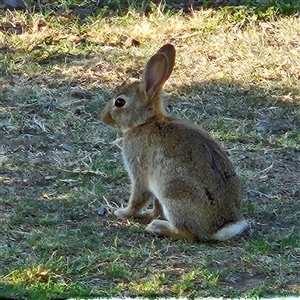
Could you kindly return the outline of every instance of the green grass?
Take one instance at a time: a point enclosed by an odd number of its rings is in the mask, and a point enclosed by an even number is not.
[[[28,11],[32,13],[41,12],[45,15],[48,16],[57,12],[68,12],[78,8],[85,9],[93,9],[93,15],[103,16],[104,15],[114,13],[121,15],[127,14],[131,10],[135,10],[142,13],[148,13],[151,11],[156,10],[156,7],[152,1],[146,0],[141,1],[123,0],[105,0],[100,2],[95,0],[89,1],[68,0],[66,1],[47,1],[41,0],[38,4],[31,1],[26,2]],[[203,1],[203,8],[224,8],[223,12],[231,14],[237,19],[243,16],[250,16],[250,18],[259,18],[261,19],[270,17],[272,15],[288,15],[296,13],[300,8],[300,4],[295,0],[248,0],[224,1],[207,0]],[[171,11],[177,11],[179,10],[190,11],[190,6],[187,1],[177,2],[179,1],[160,1],[158,7],[167,14]],[[194,10],[202,7],[196,2],[193,8]]]
[[[146,15],[130,9],[118,14],[109,14],[109,7],[100,13],[82,20],[75,16],[54,13],[54,6],[64,5],[66,11],[77,6],[79,1],[49,2],[47,12],[0,11],[0,83],[0,296],[15,299],[55,299],[71,297],[207,297],[250,298],[300,296],[299,267],[299,207],[300,118],[299,51],[300,29],[298,19],[293,16],[280,16],[285,13],[276,8],[269,10],[260,9],[261,15],[252,6],[201,10],[190,14],[174,11],[166,13],[153,5]],[[177,59],[174,71],[166,86],[166,104],[171,114],[189,119],[210,131],[230,155],[244,186],[243,213],[251,225],[250,235],[235,241],[189,245],[182,242],[148,235],[144,232],[144,225],[132,220],[120,222],[111,215],[118,206],[126,206],[130,190],[129,180],[122,164],[120,149],[112,142],[120,136],[101,122],[99,113],[118,85],[139,78],[147,59],[162,45],[171,41],[176,45]],[[100,206],[105,206],[109,212],[104,216],[97,215]],[[133,2],[113,2],[122,8]],[[283,2],[278,1],[274,4],[283,6]]]

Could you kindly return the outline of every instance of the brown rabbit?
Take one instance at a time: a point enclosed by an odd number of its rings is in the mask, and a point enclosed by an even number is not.
[[[143,216],[147,218],[154,218],[146,228],[147,232],[165,236],[178,237],[189,241],[202,240],[227,240],[244,231],[248,226],[241,213],[241,191],[238,177],[228,157],[215,140],[206,132],[194,125],[184,120],[168,116],[164,108],[161,98],[162,87],[172,72],[175,60],[175,48],[170,43],[162,47],[147,63],[142,82],[121,85],[115,97],[107,103],[102,113],[104,123],[121,129],[124,135],[122,149],[124,163],[132,182],[132,189],[128,207],[115,211],[115,215],[122,219],[134,216]],[[153,211],[145,214],[138,214],[153,196],[155,198]]]

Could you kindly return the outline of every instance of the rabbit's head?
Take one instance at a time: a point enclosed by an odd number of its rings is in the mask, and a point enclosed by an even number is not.
[[[144,71],[142,81],[129,84],[123,84],[118,90],[116,94],[106,105],[102,112],[102,120],[108,125],[119,128],[124,132],[145,123],[154,116],[160,117],[166,114],[161,99],[161,92],[164,84],[171,74],[175,63],[175,50],[174,46],[170,44],[166,44],[154,55],[149,60]]]

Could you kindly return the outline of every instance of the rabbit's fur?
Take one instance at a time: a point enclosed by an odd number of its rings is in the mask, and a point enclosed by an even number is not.
[[[175,60],[175,47],[168,43],[160,49],[148,62],[141,82],[122,85],[113,99],[109,101],[102,112],[103,121],[107,124],[121,129],[124,133],[122,151],[124,163],[132,182],[132,189],[130,199],[127,208],[115,211],[115,215],[122,219],[134,216],[147,218],[151,222],[146,228],[147,232],[165,236],[179,237],[190,241],[203,240],[225,240],[239,234],[247,228],[247,223],[243,220],[241,212],[241,191],[238,177],[228,157],[218,144],[209,134],[198,127],[184,120],[168,116],[164,109],[161,97],[161,93],[163,85],[172,72]],[[153,211],[143,214],[139,213],[153,196],[155,200]]]

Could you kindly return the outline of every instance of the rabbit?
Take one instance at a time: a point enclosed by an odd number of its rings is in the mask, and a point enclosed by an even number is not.
[[[162,90],[164,84],[171,74],[175,63],[175,47],[171,44],[167,44],[162,47],[149,60],[144,71],[142,81],[121,85],[113,99],[109,100],[101,113],[103,122],[107,125],[120,129],[123,133],[122,152],[124,164],[132,183],[132,188],[128,206],[124,209],[118,209],[114,213],[117,218],[122,219],[133,217],[144,217],[150,221],[146,228],[146,232],[162,236],[178,238],[190,242],[214,240],[219,241],[224,241],[242,233],[248,226],[241,213],[241,202],[242,194],[239,179],[226,153],[208,133],[188,121],[170,116],[166,112],[161,98]],[[154,201],[153,211],[141,215],[141,211],[153,197]]]

